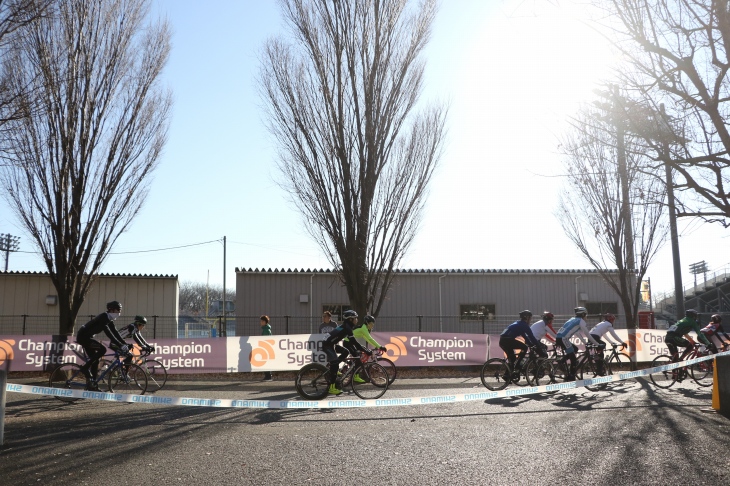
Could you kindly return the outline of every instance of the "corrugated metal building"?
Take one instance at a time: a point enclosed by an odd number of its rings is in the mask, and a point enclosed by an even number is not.
[[[86,322],[89,316],[103,312],[107,301],[117,300],[123,303],[123,317],[138,314],[148,316],[154,315],[176,317],[169,320],[171,336],[177,336],[177,324],[179,285],[177,276],[151,275],[101,274],[88,293],[80,310],[78,320],[82,324]],[[25,315],[34,319],[25,323],[29,333],[46,332],[31,328],[35,326],[50,326],[49,329],[55,329],[58,316],[57,293],[48,274],[40,272],[0,272],[0,317],[16,324],[20,322],[16,317]],[[20,332],[9,329],[8,324],[3,324],[3,333]]]
[[[536,314],[548,310],[558,315],[571,315],[576,304],[586,306],[591,313],[611,312],[618,313],[620,299],[596,270],[439,270],[398,270],[379,316],[378,325],[381,330],[413,330],[418,316],[423,316],[418,323],[421,330],[439,331],[444,330],[444,321],[449,331],[469,332],[482,330],[474,321],[499,321],[499,325],[514,318],[522,309],[530,309]],[[268,315],[307,318],[318,324],[322,311],[329,308],[336,315],[349,304],[346,291],[334,272],[327,270],[257,270],[236,268],[236,293],[237,335],[244,335],[252,331],[243,323],[248,316]],[[398,318],[399,326],[388,325],[384,329],[379,323]]]

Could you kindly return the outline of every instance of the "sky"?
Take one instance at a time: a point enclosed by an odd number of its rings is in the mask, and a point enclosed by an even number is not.
[[[539,0],[443,0],[424,56],[427,62],[423,103],[444,101],[450,104],[444,153],[431,186],[422,226],[401,267],[405,269],[588,269],[589,264],[567,238],[555,216],[559,194],[566,190],[558,144],[568,119],[581,104],[596,99],[593,90],[609,76],[613,59],[605,42],[583,22],[581,11],[569,0],[546,2]],[[173,29],[172,52],[161,82],[173,91],[174,102],[168,140],[143,210],[123,232],[101,270],[105,273],[178,276],[180,280],[222,286],[224,269],[227,289],[235,289],[235,269],[331,269],[331,264],[305,231],[300,214],[277,183],[273,141],[264,127],[255,81],[259,68],[258,53],[266,39],[286,32],[275,0],[152,0],[152,15],[167,18]],[[729,268],[727,229],[690,220],[680,220],[680,247],[684,284],[693,284],[688,264],[705,260],[712,272]],[[20,251],[10,254],[9,271],[45,271],[44,265],[4,201],[0,205],[0,232],[20,236]],[[671,248],[667,241],[647,272],[655,294],[673,289]]]

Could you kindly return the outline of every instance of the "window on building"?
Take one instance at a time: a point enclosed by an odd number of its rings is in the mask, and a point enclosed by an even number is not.
[[[596,316],[601,315],[607,313],[618,314],[618,304],[615,302],[594,302],[592,303],[586,303],[585,307],[586,307],[589,316]]]
[[[322,313],[329,311],[332,315],[332,319],[336,321],[342,321],[341,317],[344,312],[351,309],[351,306],[348,304],[324,304],[322,307]]]
[[[488,320],[494,319],[496,314],[496,304],[460,304],[460,320],[464,321],[475,320],[480,320],[484,317]]]

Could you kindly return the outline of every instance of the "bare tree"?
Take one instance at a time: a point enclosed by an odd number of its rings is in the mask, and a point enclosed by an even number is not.
[[[642,280],[653,258],[666,239],[665,187],[662,180],[645,167],[652,162],[644,154],[647,148],[636,137],[626,136],[621,144],[617,139],[617,132],[610,120],[602,119],[584,111],[576,119],[574,131],[565,137],[563,145],[568,184],[561,196],[557,215],[566,234],[584,256],[619,296],[629,330],[636,327]],[[622,208],[624,199],[618,163],[620,149],[625,151],[628,179],[629,209],[633,230],[633,245],[627,243],[624,220],[626,213]],[[637,255],[629,255],[632,246]],[[635,261],[635,269],[629,264]]]
[[[17,98],[7,111],[21,110],[23,117],[7,123],[1,142],[6,163],[0,175],[5,197],[41,253],[59,297],[60,334],[72,333],[78,311],[102,263],[118,237],[138,212],[146,196],[149,180],[166,138],[171,95],[158,86],[158,77],[168,57],[170,33],[166,23],[150,24],[146,22],[149,0],[73,0],[56,2],[52,15],[15,32],[9,40],[11,49],[3,61],[9,87]]]
[[[282,11],[291,31],[291,44],[280,38],[268,41],[263,49],[259,82],[268,117],[268,128],[275,138],[279,151],[278,162],[285,181],[281,184],[289,191],[296,207],[302,211],[308,231],[327,255],[330,262],[340,274],[352,306],[357,311],[378,313],[393,277],[393,270],[401,261],[417,230],[425,200],[427,187],[439,159],[445,130],[446,108],[430,106],[417,115],[414,111],[422,90],[424,63],[420,55],[428,40],[436,9],[434,0],[427,0],[412,9],[407,0],[321,2],[310,0],[281,0]]]
[[[223,300],[223,291],[222,286],[218,285],[210,286],[204,283],[192,282],[183,282],[180,284],[179,297],[179,311],[181,315],[204,316],[217,316],[222,309],[216,303]],[[226,300],[231,301],[235,301],[235,293],[227,289]]]
[[[26,26],[42,17],[46,12],[53,0],[0,0],[0,59],[2,59],[4,54],[7,50],[8,46],[5,39],[16,30]],[[10,106],[13,102],[12,90],[8,87],[4,77],[0,70],[0,107]],[[0,126],[9,119],[13,119],[19,117],[20,113],[5,110],[4,118],[0,117]]]
[[[728,82],[730,31],[730,5],[728,0],[594,0],[609,14],[602,17],[602,24],[610,29],[616,47],[629,65],[618,73],[622,84],[628,88],[634,101],[655,113],[659,113],[663,103],[677,131],[672,137],[671,151],[662,150],[666,138],[627,111],[626,120],[636,122],[631,130],[642,135],[658,154],[657,160],[671,165],[678,175],[675,185],[679,196],[678,216],[696,216],[730,227],[730,155],[730,132],[727,121],[730,105],[730,86]]]

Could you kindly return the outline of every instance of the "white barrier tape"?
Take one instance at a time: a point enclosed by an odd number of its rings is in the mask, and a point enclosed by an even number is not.
[[[224,408],[304,409],[311,408],[353,408],[416,405],[463,402],[521,396],[580,388],[587,385],[613,383],[651,374],[687,366],[724,355],[730,355],[730,350],[717,354],[671,364],[592,379],[537,386],[528,386],[517,388],[509,388],[498,391],[486,391],[438,396],[399,398],[384,398],[372,400],[350,399],[328,399],[316,401],[296,400],[272,401],[264,400],[215,399],[124,394],[63,389],[32,385],[7,384],[7,391],[11,392],[117,402],[141,403],[161,405]]]

